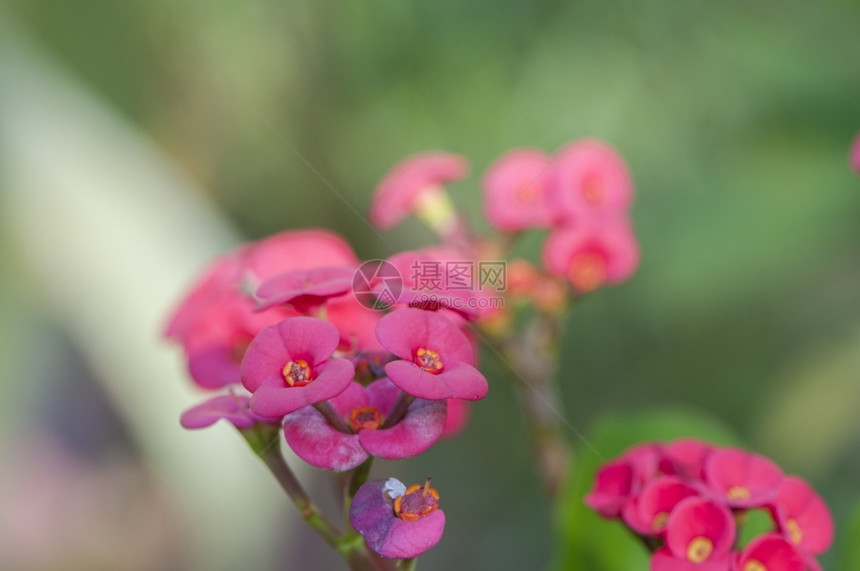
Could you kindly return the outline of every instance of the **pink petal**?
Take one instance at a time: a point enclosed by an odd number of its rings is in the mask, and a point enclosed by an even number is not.
[[[656,551],[652,556],[650,566],[650,571],[730,571],[731,567],[731,560],[729,556],[724,556],[720,558],[706,561],[700,564],[693,563],[685,559],[674,557],[669,550],[664,547]]]
[[[376,226],[382,229],[390,228],[412,213],[417,197],[428,188],[447,182],[459,180],[466,176],[469,168],[467,160],[463,157],[445,152],[426,152],[408,157],[397,164],[389,171],[376,187],[370,209],[370,220]]]
[[[450,361],[474,364],[474,353],[467,337],[445,317],[437,313],[408,308],[403,308],[388,314],[381,319],[376,328],[376,335],[382,345],[397,356],[411,361],[420,346],[437,352],[445,365]]]
[[[301,270],[323,267],[358,266],[358,260],[349,244],[336,234],[326,230],[310,229],[312,230],[288,231],[273,235],[248,245],[241,258],[242,267],[255,287],[271,277],[290,271]]]
[[[183,412],[180,419],[181,425],[187,429],[197,429],[207,427],[223,418],[238,428],[248,428],[259,422],[269,422],[278,420],[263,418],[251,412],[248,407],[249,396],[243,395],[234,395],[222,395],[211,398]]]
[[[379,547],[377,552],[385,557],[394,558],[408,558],[415,557],[425,552],[437,544],[443,533],[446,520],[443,510],[438,510],[415,522],[408,522],[395,518],[389,530],[387,538]]]
[[[287,415],[284,419],[284,433],[286,441],[290,447],[301,459],[314,466],[324,469],[339,471],[349,470],[359,465],[367,459],[368,455],[360,443],[357,434],[345,434],[332,427],[322,414],[312,407],[306,407]]]
[[[409,407],[405,417],[391,428],[376,430],[362,430],[358,432],[359,441],[370,454],[385,459],[400,459],[414,456],[426,450],[436,442],[442,433],[445,423],[447,407],[445,401],[428,401],[417,398]]]
[[[639,264],[639,248],[629,220],[625,218],[613,218],[611,219],[585,219],[571,226],[564,226],[551,233],[543,246],[543,265],[551,273],[559,277],[567,278],[574,255],[582,251],[597,252],[607,259],[606,278],[607,283],[620,283],[631,276]]]
[[[317,367],[317,376],[310,384],[300,387],[294,387],[286,386],[282,378],[268,378],[253,393],[250,403],[252,410],[259,415],[269,417],[280,417],[305,407],[333,398],[345,390],[349,386],[354,374],[354,366],[346,359],[333,359]]]
[[[550,176],[548,171],[551,164],[551,157],[542,151],[535,149],[514,149],[501,157],[489,167],[482,181],[484,193],[484,210],[485,216],[490,225],[504,231],[515,231],[533,227],[548,227],[552,221],[554,212],[550,209],[546,194]]]
[[[804,571],[807,567],[800,553],[787,541],[779,535],[773,533],[769,533],[753,539],[743,550],[738,559],[737,569],[743,570],[746,563],[752,560],[757,561],[766,569],[784,571]]]
[[[832,516],[826,504],[807,482],[797,476],[790,476],[785,478],[779,488],[775,503],[777,507],[775,516],[786,537],[791,539],[791,535],[787,529],[787,523],[790,518],[801,532],[801,539],[798,545],[803,549],[814,555],[824,553],[832,544],[834,537],[834,526]]]
[[[734,507],[752,507],[765,505],[775,497],[783,477],[782,470],[768,458],[739,449],[728,448],[715,451],[708,458],[705,469],[707,483],[721,498],[727,504]],[[745,488],[749,494],[748,498],[729,497],[734,488]]]
[[[488,385],[485,377],[473,367],[459,362],[447,368],[440,374],[431,374],[408,361],[392,361],[385,366],[385,371],[390,380],[402,390],[419,398],[430,400],[441,400],[451,398],[458,398],[466,400],[481,400],[488,391]]]
[[[256,291],[256,296],[261,300],[257,307],[258,311],[275,305],[287,303],[303,296],[311,296],[323,299],[342,294],[350,290],[356,268],[348,267],[336,267],[294,271],[278,275],[264,282]]]
[[[697,537],[704,537],[712,542],[713,550],[709,559],[719,559],[729,553],[735,538],[735,524],[731,513],[725,506],[707,499],[698,497],[688,497],[677,504],[669,516],[666,528],[666,544],[672,554],[679,558],[685,558],[690,541]]]

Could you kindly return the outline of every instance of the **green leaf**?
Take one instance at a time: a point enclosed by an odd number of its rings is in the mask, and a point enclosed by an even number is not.
[[[667,408],[630,415],[605,415],[587,435],[589,443],[600,455],[583,445],[579,447],[576,464],[572,468],[569,482],[562,495],[557,514],[558,548],[554,558],[553,569],[569,571],[616,571],[620,569],[635,571],[648,569],[649,554],[639,539],[618,522],[604,520],[584,505],[583,498],[590,489],[594,475],[599,465],[618,455],[632,445],[648,441],[668,441],[683,437],[695,437],[721,445],[737,445],[737,439],[723,424],[700,413],[689,410]]]

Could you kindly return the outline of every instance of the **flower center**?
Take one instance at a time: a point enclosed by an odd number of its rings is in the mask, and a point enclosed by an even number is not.
[[[740,486],[733,486],[727,491],[726,495],[728,499],[733,500],[744,500],[749,499],[750,495],[750,491],[746,487]]]
[[[402,496],[397,497],[394,501],[393,507],[396,516],[408,522],[416,521],[427,516],[438,509],[439,494],[436,490],[430,487],[431,479],[428,477],[424,485],[416,484],[409,487]]]
[[[432,350],[421,347],[416,352],[414,361],[417,366],[426,371],[433,374],[437,374],[441,372],[443,368],[443,364],[438,353]]]
[[[383,419],[382,415],[379,410],[373,407],[366,406],[352,410],[348,420],[350,426],[356,433],[360,430],[373,430],[377,429],[381,426]]]
[[[603,186],[599,177],[595,175],[587,175],[584,179],[582,188],[584,197],[589,204],[597,205],[603,202],[605,192]]]
[[[301,387],[310,383],[313,379],[313,373],[309,364],[304,360],[299,359],[294,361],[289,361],[283,368],[282,373],[286,383],[291,387]]]
[[[700,536],[693,539],[688,545],[687,558],[690,562],[697,563],[704,563],[709,557],[713,550],[713,544],[710,539]]]
[[[568,277],[571,283],[579,290],[583,292],[589,292],[601,286],[606,280],[606,261],[605,257],[597,253],[591,252],[583,252],[573,256],[568,273]]]
[[[766,566],[760,562],[756,560],[750,560],[743,566],[743,571],[767,571]]]
[[[521,202],[527,204],[532,204],[537,200],[539,191],[537,183],[532,180],[523,181],[523,183],[517,195],[517,199]]]
[[[790,538],[793,543],[798,544],[800,543],[803,537],[803,533],[798,523],[793,519],[788,519],[786,522],[786,529]]]
[[[667,512],[662,512],[655,515],[652,523],[651,527],[653,531],[661,531],[666,526],[669,515]]]

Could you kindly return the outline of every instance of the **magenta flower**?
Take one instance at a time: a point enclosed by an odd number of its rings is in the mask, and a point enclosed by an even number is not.
[[[254,313],[254,301],[250,294],[262,280],[285,272],[329,266],[357,266],[357,259],[349,246],[339,237],[329,232],[320,230],[286,232],[249,244],[215,260],[174,312],[167,327],[165,336],[182,344],[188,360],[188,366],[192,379],[203,388],[214,389],[240,382],[239,366],[247,346],[262,329],[284,319],[299,314],[291,307],[277,307],[263,313]]]
[[[387,378],[371,383],[366,389],[354,381],[344,391],[329,401],[334,409],[354,432],[348,434],[335,429],[322,414],[311,406],[300,409],[284,417],[284,432],[287,443],[300,458],[319,468],[340,471],[350,470],[363,462],[371,455],[386,459],[400,459],[414,456],[426,450],[439,439],[445,425],[447,404],[443,401],[430,401],[418,399],[411,403],[404,417],[392,427],[386,427],[384,423],[402,393]]]
[[[423,485],[413,485],[407,489],[398,479],[369,481],[360,487],[350,507],[350,523],[364,538],[368,547],[383,557],[404,559],[418,556],[437,544],[444,530],[445,514],[438,506],[439,493],[429,486],[430,479]]]
[[[624,507],[638,491],[639,486],[636,480],[634,468],[631,462],[622,458],[605,464],[596,472],[593,488],[585,497],[585,504],[605,518],[612,518],[620,516]]]
[[[360,304],[351,292],[344,295],[328,299],[325,305],[326,318],[337,328],[340,334],[340,349],[351,352],[385,352],[376,338],[375,330],[377,323],[383,314]]]
[[[713,446],[700,440],[691,438],[685,438],[676,440],[662,447],[663,460],[661,464],[661,470],[668,474],[675,474],[688,481],[702,481],[704,477],[704,467],[708,457],[714,449]]]
[[[187,429],[199,429],[207,427],[222,419],[226,420],[238,428],[249,428],[259,423],[276,423],[280,419],[262,417],[251,411],[249,407],[249,396],[232,394],[215,396],[183,412],[180,418],[180,424]]]
[[[251,244],[243,251],[241,259],[243,278],[247,283],[245,287],[253,291],[262,283],[280,274],[292,271],[331,267],[357,267],[359,262],[351,247],[340,236],[325,230],[310,229],[298,231],[286,231],[265,238]]]
[[[812,555],[818,555],[829,549],[834,537],[834,528],[832,516],[826,504],[807,482],[797,476],[790,476],[783,479],[771,508],[771,512],[783,536],[801,550]]]
[[[370,220],[377,227],[384,229],[392,227],[411,214],[422,208],[432,208],[434,203],[440,199],[440,194],[444,192],[442,188],[443,183],[464,179],[468,172],[469,167],[466,159],[458,155],[442,152],[427,152],[408,157],[393,167],[376,187],[370,210]]]
[[[478,400],[484,397],[488,390],[487,379],[471,364],[475,362],[472,347],[465,335],[445,317],[437,313],[408,308],[397,310],[383,317],[377,325],[376,332],[379,342],[392,353],[401,359],[390,362],[385,367],[385,372],[392,383],[405,392],[422,399],[435,400],[454,398],[469,400]]]
[[[739,555],[733,571],[804,571],[807,567],[805,561],[793,546],[778,534],[770,533],[757,537],[748,544]]]
[[[851,168],[856,172],[854,173],[860,174],[860,133],[859,131],[853,142],[851,147],[849,160]]]
[[[625,505],[623,512],[623,519],[627,525],[642,535],[658,536],[664,533],[670,513],[678,503],[689,497],[698,496],[698,491],[675,476],[665,476],[651,480],[633,500]]]
[[[639,249],[629,221],[622,219],[603,220],[589,219],[571,226],[562,227],[552,232],[543,246],[543,264],[551,274],[568,280],[575,290],[582,293],[590,292],[606,284],[616,284],[628,279],[634,272],[639,262]]]
[[[629,208],[633,194],[633,183],[629,172],[623,159],[613,147],[602,141],[591,139],[584,139],[566,148],[556,160],[553,166],[553,174],[549,200],[556,217],[559,221],[578,223],[583,219],[598,216],[602,218],[624,213]]]
[[[333,268],[318,268],[307,270],[298,270],[280,274],[263,282],[257,290],[255,294],[258,300],[257,311],[263,310],[276,305],[289,303],[299,311],[303,312],[312,307],[319,305],[329,298],[341,295],[350,290],[355,272],[355,267],[335,267]]]
[[[773,500],[783,479],[782,470],[770,460],[762,456],[733,448],[724,448],[713,452],[708,458],[705,468],[705,478],[711,492],[722,501],[733,508],[745,508],[763,506]]]
[[[731,548],[735,538],[735,524],[731,513],[724,505],[699,497],[688,497],[676,505],[669,516],[666,524],[665,537],[666,547],[657,551],[652,557],[651,564],[652,571],[728,571],[731,565]]]
[[[308,317],[294,317],[282,321],[263,330],[250,344],[241,365],[242,384],[252,393],[250,405],[254,413],[267,417],[281,417],[304,407],[318,403],[338,395],[347,388],[354,374],[354,366],[346,359],[330,359],[339,342],[339,333],[333,325],[325,321]]]
[[[502,231],[516,231],[534,227],[549,227],[553,220],[554,213],[546,195],[551,177],[547,171],[552,163],[549,155],[537,149],[515,149],[505,154],[489,167],[482,181],[484,192],[484,210],[485,216],[490,225]]]

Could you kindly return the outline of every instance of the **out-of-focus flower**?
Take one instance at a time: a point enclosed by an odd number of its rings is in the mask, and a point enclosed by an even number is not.
[[[440,438],[451,438],[461,433],[465,428],[468,423],[470,409],[468,401],[457,399],[447,399],[447,416],[445,425]]]
[[[777,534],[769,533],[760,536],[752,540],[742,551],[739,555],[732,571],[804,571],[806,565],[802,557],[792,545],[782,537]]]
[[[414,213],[418,214],[427,221],[430,226],[438,229],[456,223],[456,216],[442,185],[446,183],[463,179],[468,173],[469,168],[468,161],[462,156],[444,152],[426,152],[408,157],[393,167],[378,184],[373,197],[370,210],[370,220],[376,226],[382,229],[391,228],[408,216]]]
[[[414,456],[426,450],[439,439],[445,424],[447,404],[443,401],[430,401],[417,399],[410,404],[403,418],[391,427],[384,424],[402,393],[386,378],[372,383],[366,388],[354,382],[343,392],[329,401],[337,414],[343,418],[351,429],[351,433],[340,432],[319,412],[312,407],[306,407],[284,417],[284,435],[291,449],[303,460],[320,468],[339,471],[350,470],[363,462],[371,455],[386,459],[400,459]]]
[[[378,341],[392,353],[401,359],[385,364],[385,371],[392,383],[402,390],[418,398],[433,400],[456,398],[468,400],[479,400],[486,395],[488,388],[487,380],[473,365],[474,357],[472,346],[464,334],[445,317],[434,312],[407,308],[394,311],[381,319],[376,329]]]
[[[391,478],[366,482],[357,492],[350,508],[350,523],[364,538],[369,548],[380,555],[390,558],[411,558],[420,555],[438,543],[444,530],[445,515],[438,505],[439,493],[429,486],[429,478],[424,485],[414,485],[408,488],[398,480]]]
[[[249,428],[259,423],[278,422],[279,418],[268,418],[259,416],[249,409],[249,395],[230,394],[215,396],[183,412],[180,418],[181,425],[187,429],[200,429],[210,426],[219,420],[223,419],[231,423],[237,428]]]
[[[577,292],[586,293],[594,290],[606,284],[616,284],[628,279],[634,272],[639,262],[639,249],[629,221],[624,219],[592,220],[560,228],[552,232],[543,246],[543,263],[548,272],[556,276],[567,280]]]
[[[289,303],[299,311],[304,312],[308,309],[322,304],[326,299],[344,294],[351,289],[355,268],[351,267],[337,267],[333,268],[317,268],[309,270],[299,270],[277,275],[261,284],[255,294],[258,300],[257,311],[277,305]]]
[[[764,506],[774,499],[783,479],[783,471],[774,463],[765,457],[736,448],[728,448],[715,451],[709,456],[705,470],[706,482],[716,497],[731,507],[744,508]]]
[[[282,273],[324,267],[355,267],[358,261],[352,249],[338,236],[323,229],[283,232],[244,246],[215,260],[173,313],[165,332],[166,336],[182,345],[187,357],[189,371],[193,380],[202,388],[215,389],[240,382],[239,366],[247,346],[262,329],[288,317],[299,315],[295,308],[279,306],[260,313],[254,312],[256,302],[253,293],[262,282]]]
[[[781,483],[771,509],[774,518],[783,536],[804,552],[814,555],[818,555],[828,550],[834,538],[833,520],[827,505],[805,480],[795,476],[787,476]]]
[[[265,329],[250,344],[241,365],[242,384],[252,393],[250,407],[256,414],[266,417],[281,417],[304,407],[318,403],[338,395],[347,388],[354,374],[354,365],[346,359],[330,358],[340,342],[339,332],[331,323],[310,317],[296,317],[287,319]]]
[[[854,173],[860,174],[860,132],[858,132],[852,144],[849,155],[849,160],[851,168],[856,172]]]
[[[676,440],[662,447],[663,459],[661,463],[661,470],[667,474],[675,474],[689,481],[702,481],[704,477],[704,468],[708,457],[715,448],[711,445],[698,439],[688,438]]]
[[[639,495],[625,505],[623,517],[626,524],[641,534],[657,536],[664,533],[668,520],[669,515],[677,504],[689,497],[698,495],[698,491],[676,477],[670,476],[664,476],[652,480],[646,484]]]
[[[555,215],[556,220],[564,224],[578,224],[584,220],[597,217],[601,219],[610,218],[626,212],[632,202],[633,192],[632,178],[623,159],[615,149],[605,142],[594,139],[584,139],[569,146],[558,156],[553,165],[549,197],[549,205]]]
[[[724,506],[716,502],[698,497],[689,497],[677,504],[669,516],[666,524],[665,537],[666,546],[654,553],[651,563],[651,571],[678,571],[688,569],[692,571],[727,571],[731,565],[732,555],[730,551],[736,535],[735,524],[731,512]]]
[[[515,149],[505,154],[489,167],[482,180],[484,195],[484,213],[489,224],[502,231],[516,231],[534,227],[542,228],[550,226],[554,218],[554,213],[546,194],[551,177],[548,172],[551,164],[551,157],[542,151],[535,149]]]

